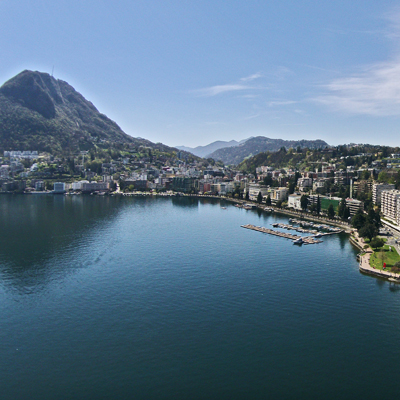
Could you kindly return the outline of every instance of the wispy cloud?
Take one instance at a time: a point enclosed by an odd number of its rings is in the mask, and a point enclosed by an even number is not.
[[[263,77],[264,76],[260,73],[256,73],[251,75],[240,79],[240,81],[249,82],[247,81],[252,81],[259,78]]]
[[[399,115],[400,111],[400,58],[393,61],[373,65],[351,76],[334,80],[330,83],[324,86],[328,93],[319,96],[314,99],[317,102],[328,106],[334,110],[357,114],[364,114],[378,116],[384,116]]]
[[[361,114],[375,116],[396,116],[400,114],[400,49],[397,47],[396,54],[390,60],[363,67],[349,76],[335,79],[329,83],[322,86],[323,93],[311,100],[326,106],[336,111],[341,111],[353,114]],[[384,16],[389,24],[386,35],[395,41],[394,43],[398,44],[400,36],[400,8],[395,8],[391,13]]]
[[[193,91],[199,95],[209,97],[218,95],[223,93],[241,91],[246,90],[253,89],[253,87],[247,85],[239,84],[227,84],[223,85],[218,85],[200,89]]]
[[[290,105],[296,103],[297,103],[297,101],[289,100],[281,100],[277,101],[271,101],[266,104],[270,107],[281,106]]]
[[[201,96],[210,97],[215,96],[226,93],[258,89],[258,90],[263,89],[262,87],[249,85],[248,83],[260,78],[264,76],[260,73],[256,73],[246,77],[240,78],[238,82],[219,85],[194,90],[191,92]]]

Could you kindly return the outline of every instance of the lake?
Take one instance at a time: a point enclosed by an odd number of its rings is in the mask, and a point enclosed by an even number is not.
[[[400,324],[400,287],[395,284],[360,274],[356,257],[357,251],[343,234],[324,237],[321,244],[296,246],[289,240],[241,228],[242,223],[271,228],[272,222],[288,222],[287,216],[240,209],[215,200],[191,198],[114,197],[42,195],[1,195],[0,200],[0,361],[1,399],[308,399],[365,399],[388,398],[397,394],[396,380],[399,356]]]

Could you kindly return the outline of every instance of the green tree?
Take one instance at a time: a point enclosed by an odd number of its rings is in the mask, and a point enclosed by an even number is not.
[[[263,181],[266,186],[271,186],[272,184],[272,177],[268,175],[269,176],[265,176]]]
[[[380,217],[379,213],[375,212],[374,208],[371,206],[368,211],[367,220],[368,223],[373,224],[378,230],[381,225]]]
[[[261,192],[259,192],[257,197],[257,201],[260,205],[262,202],[263,197]]]
[[[370,242],[370,246],[373,248],[379,248],[383,246],[384,244],[384,240],[382,238],[374,237]]]
[[[378,176],[378,179],[377,180],[382,183],[388,183],[389,179],[389,175],[388,175],[387,171],[381,171]]]
[[[288,186],[289,194],[293,194],[296,186],[296,183],[292,181],[290,181]]]
[[[266,199],[266,204],[267,206],[271,206],[271,198],[269,194],[268,195]]]
[[[378,228],[374,225],[370,223],[367,222],[359,231],[359,235],[362,237],[372,240],[372,238],[376,236],[379,232]]]
[[[339,204],[338,211],[338,216],[342,218],[343,220],[345,212],[346,208],[346,201],[343,197]]]
[[[344,221],[348,221],[350,216],[350,211],[349,207],[346,207],[344,211],[343,218]]]
[[[300,204],[303,211],[305,211],[307,208],[309,200],[307,195],[302,195],[300,200]]]
[[[282,206],[282,202],[283,204],[282,200],[278,200],[276,204],[276,207],[281,208]]]
[[[245,197],[245,198],[248,202],[249,198],[249,193],[247,190]]]
[[[351,221],[352,226],[356,229],[358,230],[362,228],[366,222],[366,217],[361,209],[359,209],[355,215],[353,217]]]
[[[328,207],[327,211],[328,215],[328,218],[333,219],[335,215],[335,212],[332,204],[331,203]]]
[[[321,204],[320,197],[318,194],[317,199],[316,209],[317,215],[319,215],[321,211]]]

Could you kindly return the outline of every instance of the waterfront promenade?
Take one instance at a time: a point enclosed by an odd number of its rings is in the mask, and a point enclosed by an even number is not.
[[[373,253],[372,249],[368,248],[364,250],[364,247],[366,244],[363,238],[358,235],[358,232],[354,232],[350,239],[351,244],[352,243],[362,251],[359,257],[359,270],[365,274],[372,275],[387,279],[390,278],[399,278],[400,274],[395,274],[397,273],[376,269],[370,265],[370,258]]]

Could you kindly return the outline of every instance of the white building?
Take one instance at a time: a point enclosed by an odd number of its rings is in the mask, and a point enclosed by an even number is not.
[[[281,187],[277,188],[271,188],[270,191],[271,200],[274,202],[281,201],[285,201],[288,197],[288,188],[284,187]]]
[[[372,199],[374,204],[379,205],[381,204],[381,195],[383,191],[388,191],[396,189],[394,184],[374,184],[372,188]]]
[[[398,215],[400,210],[398,210],[398,205],[400,197],[400,190],[389,190],[387,191],[381,191],[381,211],[384,217],[388,218],[394,222],[398,223]]]
[[[301,195],[293,194],[292,194],[288,196],[288,207],[297,210],[301,210]]]
[[[88,183],[90,182],[86,180],[82,180],[82,181],[73,182],[72,185],[72,190],[82,190],[82,186],[84,183]]]
[[[262,197],[267,196],[268,194],[268,190],[267,186],[258,184],[259,183],[253,183],[249,184],[249,200],[256,201],[257,201],[259,193],[261,193]]]

